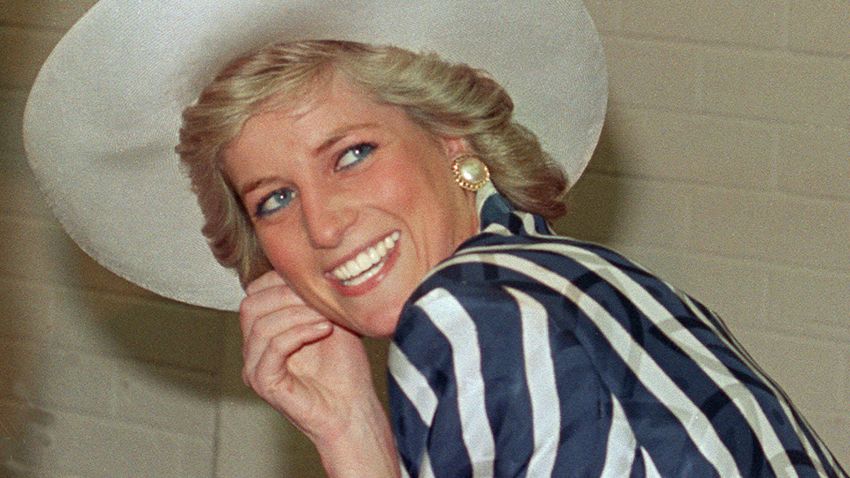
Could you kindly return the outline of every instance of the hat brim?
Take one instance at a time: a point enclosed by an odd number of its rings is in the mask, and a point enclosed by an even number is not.
[[[31,90],[24,116],[24,142],[31,167],[55,215],[81,248],[109,270],[155,293],[184,302],[224,310],[236,310],[244,294],[235,274],[222,268],[213,257],[200,231],[204,219],[175,153],[182,112],[222,66],[235,56],[275,40],[332,39],[394,45],[416,51],[435,51],[447,60],[461,62],[486,70],[509,91],[516,105],[516,119],[539,135],[544,147],[563,167],[571,184],[582,174],[599,137],[606,109],[607,85],[601,41],[581,1],[483,2],[468,1],[388,2],[354,0],[312,1],[227,0],[191,1],[101,0],[68,31],[45,62]]]

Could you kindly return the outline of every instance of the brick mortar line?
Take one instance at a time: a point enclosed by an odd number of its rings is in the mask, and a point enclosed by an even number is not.
[[[781,119],[761,116],[747,116],[721,112],[711,111],[696,107],[684,107],[681,109],[674,109],[669,107],[659,106],[649,106],[645,104],[619,100],[609,101],[609,109],[626,107],[634,110],[664,112],[683,115],[688,115],[710,119],[729,119],[773,126],[790,126],[827,128],[838,131],[842,129],[834,126],[837,121],[827,118],[821,123],[817,123],[801,121],[789,121]]]
[[[752,254],[736,253],[723,253],[705,249],[691,243],[690,238],[686,238],[686,243],[665,247],[659,246],[654,244],[636,241],[632,241],[631,245],[620,242],[595,241],[591,237],[590,242],[599,243],[617,249],[621,246],[627,247],[652,248],[656,251],[672,252],[703,259],[711,259],[737,261],[757,265],[761,269],[780,268],[791,269],[803,272],[841,277],[850,275],[850,269],[844,269],[838,266],[834,267],[813,266],[806,263],[780,260],[773,258],[761,258]],[[764,270],[766,274],[770,270]]]
[[[71,416],[81,419],[86,419],[100,422],[103,424],[117,428],[123,428],[138,432],[164,434],[174,438],[188,438],[201,439],[207,442],[213,435],[185,433],[168,429],[163,429],[149,424],[133,421],[124,421],[120,419],[121,416],[112,417],[93,415],[72,410],[67,410],[60,407],[46,406],[31,402],[25,402],[11,401],[0,399],[0,405],[6,404],[3,402],[9,402],[7,406],[18,407],[29,407],[40,411],[50,415],[59,414]]]
[[[821,330],[812,331],[811,327],[807,328],[802,326],[798,328],[777,326],[774,322],[753,324],[741,322],[736,322],[733,328],[735,333],[746,331],[783,337],[790,339],[801,339],[807,346],[812,343],[837,346],[841,347],[846,345],[850,345],[850,334],[847,333],[841,334],[841,328],[820,322],[813,322],[807,321],[805,325],[808,327],[814,324]],[[840,334],[834,334],[837,330]]]
[[[0,85],[0,100],[11,100],[19,98],[25,99],[25,94],[28,90],[31,85],[27,85],[27,90],[24,90],[20,87],[13,87],[11,88]]]
[[[763,259],[756,256],[743,254],[726,254],[697,247],[693,244],[688,243],[669,246],[659,246],[655,244],[633,241],[628,244],[621,242],[596,240],[592,238],[583,240],[613,248],[615,250],[635,249],[636,248],[649,250],[655,253],[669,253],[705,260],[713,260],[739,262],[758,269],[754,272],[764,273],[769,280],[770,269],[778,268],[806,273],[826,275],[832,277],[850,277],[850,269],[832,268],[827,268],[786,261],[778,261],[774,259]],[[567,234],[568,238],[576,236]]]
[[[771,184],[766,183],[763,188],[732,186],[696,179],[667,178],[628,172],[614,172],[589,169],[584,176],[612,179],[628,179],[641,181],[660,186],[695,186],[724,193],[742,193],[781,199],[800,201],[807,205],[822,206],[832,206],[836,204],[850,206],[850,198],[830,195],[807,195],[783,189],[773,190]]]
[[[781,40],[783,48],[790,48],[791,42],[791,32],[792,28],[791,21],[792,11],[791,0],[785,0],[782,5],[779,13],[781,16],[782,25]]]
[[[769,288],[771,281],[771,270],[779,268],[793,270],[803,273],[829,276],[831,278],[850,278],[850,271],[840,272],[818,269],[802,265],[790,264],[775,264],[748,257],[726,256],[692,248],[680,247],[673,247],[665,248],[654,245],[637,244],[630,247],[633,252],[635,248],[647,250],[652,254],[672,254],[686,259],[690,258],[705,261],[718,261],[720,266],[735,267],[734,263],[740,263],[753,273],[760,274],[766,279],[765,285]],[[619,250],[629,246],[618,243],[607,244],[615,250]],[[657,268],[650,263],[637,262],[655,272]],[[767,289],[763,293],[768,294]],[[734,264],[725,264],[729,262]]]
[[[799,122],[790,122],[785,120],[753,116],[741,116],[723,113],[688,108],[679,110],[664,106],[648,106],[644,104],[621,101],[610,101],[608,109],[608,113],[616,113],[633,111],[667,113],[673,115],[715,120],[730,120],[756,126],[787,127],[797,127],[814,128],[839,133],[846,133],[849,129],[838,126],[833,122],[827,124]]]
[[[732,257],[701,250],[696,250],[690,247],[670,247],[648,244],[639,244],[633,247],[646,250],[655,254],[671,254],[703,260],[715,260],[732,263],[729,266],[742,266],[753,269],[759,273],[771,274],[777,271],[784,273],[791,273],[795,272],[824,275],[832,279],[841,279],[850,278],[850,271],[843,271],[826,270],[803,265],[791,264],[770,264],[762,260],[746,257]],[[610,244],[616,249],[621,246],[624,248],[633,246],[622,243],[614,242]]]
[[[850,52],[844,53],[800,49],[782,46],[770,47],[745,43],[726,42],[717,40],[701,40],[683,37],[647,34],[618,31],[616,32],[602,32],[602,38],[609,39],[635,40],[650,44],[657,44],[669,46],[696,47],[711,51],[727,53],[777,53],[791,57],[832,59],[843,60],[850,60]]]
[[[68,31],[70,30],[71,26],[55,26],[32,23],[22,22],[2,21],[4,22],[0,22],[0,30],[5,30],[3,29],[26,31],[38,33],[44,33],[64,35]]]
[[[43,338],[36,336],[21,336],[0,334],[0,342],[13,347],[39,349],[43,348],[48,349],[52,352],[62,353],[77,354],[92,358],[116,361],[115,377],[126,377],[120,373],[121,368],[136,364],[152,367],[163,372],[178,375],[192,375],[186,379],[199,380],[205,384],[213,386],[220,393],[219,381],[223,375],[222,370],[210,370],[147,359],[133,355],[125,355],[93,350],[56,341],[55,339]]]
[[[6,210],[4,205],[0,210],[0,219],[7,219],[11,221],[25,222],[29,222],[33,224],[40,224],[51,228],[51,224],[55,224],[56,219],[53,215],[35,214],[30,214],[7,209]],[[45,204],[42,210],[50,212],[49,207]],[[66,234],[63,228],[63,234]],[[40,193],[40,186],[38,191]]]
[[[820,268],[816,269],[801,263],[796,263],[789,261],[779,261],[775,259],[760,259],[757,257],[751,255],[741,254],[733,254],[713,253],[719,258],[738,259],[758,261],[762,264],[770,266],[787,267],[797,267],[803,270],[808,270],[812,272],[847,274],[850,270],[838,267],[830,268]],[[699,248],[691,248],[694,250],[704,254],[708,254],[712,252]]]

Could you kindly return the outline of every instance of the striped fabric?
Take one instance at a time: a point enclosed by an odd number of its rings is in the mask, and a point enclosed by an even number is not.
[[[632,262],[602,247],[552,235],[543,219],[514,209],[491,187],[478,193],[482,231],[430,274],[404,307],[390,352],[390,407],[404,473],[411,477],[669,476],[673,477],[848,476],[776,384],[758,368],[714,313]]]

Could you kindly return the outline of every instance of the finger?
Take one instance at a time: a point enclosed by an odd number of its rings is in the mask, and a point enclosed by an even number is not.
[[[304,305],[303,300],[297,295],[293,289],[286,285],[277,285],[265,288],[245,298],[248,302],[254,312],[266,312],[280,308],[280,304],[287,305]]]
[[[240,305],[239,315],[240,317],[240,325],[244,337],[250,335],[254,322],[260,318],[286,309],[292,307],[304,305],[303,301],[290,289],[286,286],[274,286],[262,290],[244,298]]]
[[[255,321],[249,334],[244,337],[242,350],[245,367],[253,368],[268,346],[269,342],[279,336],[297,334],[299,329],[326,321],[321,315],[306,307],[293,307],[265,316]]]
[[[287,375],[286,362],[290,356],[299,350],[303,346],[321,339],[329,335],[333,329],[332,325],[328,320],[313,324],[307,324],[292,328],[285,334],[278,335],[269,340],[255,364],[251,365],[246,363],[243,373],[243,380],[265,399]]]
[[[276,270],[270,270],[248,284],[245,289],[246,294],[250,295],[268,287],[286,285],[285,281]]]

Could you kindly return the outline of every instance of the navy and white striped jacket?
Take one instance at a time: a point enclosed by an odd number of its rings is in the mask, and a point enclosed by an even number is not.
[[[621,256],[605,248],[553,235],[542,218],[515,210],[490,186],[478,193],[481,233],[464,243],[454,255],[434,269],[405,305],[390,351],[390,409],[404,474],[415,477],[669,476],[673,477],[848,476],[780,389],[754,363],[717,316],[702,305]]]

